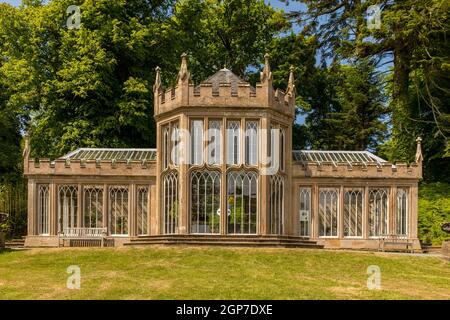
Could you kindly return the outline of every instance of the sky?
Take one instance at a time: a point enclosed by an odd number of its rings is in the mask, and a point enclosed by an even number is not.
[[[7,3],[12,4],[10,5],[18,6],[21,2],[21,0],[0,0],[0,2]]]

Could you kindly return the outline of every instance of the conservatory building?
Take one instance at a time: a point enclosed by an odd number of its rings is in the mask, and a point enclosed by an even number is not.
[[[176,85],[163,90],[158,67],[154,87],[154,115],[157,126],[157,149],[80,148],[53,160],[31,158],[28,142],[24,152],[24,172],[28,182],[28,225],[27,246],[134,246],[160,244],[227,245],[376,249],[389,243],[420,251],[417,230],[418,182],[422,174],[421,140],[417,139],[416,159],[414,163],[390,163],[367,151],[292,150],[292,127],[295,116],[295,96],[294,77],[292,68],[286,92],[273,88],[268,55],[259,82],[254,87],[224,68],[199,84],[192,83],[185,54],[183,55]]]

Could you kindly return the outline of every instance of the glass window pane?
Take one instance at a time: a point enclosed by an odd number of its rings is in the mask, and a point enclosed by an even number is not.
[[[304,187],[300,188],[300,201],[299,224],[299,236],[303,236],[308,237],[310,236],[310,232],[311,210],[311,188],[302,188]]]
[[[319,191],[319,236],[337,237],[338,221],[338,196],[339,194],[338,189],[332,188],[320,188]]]
[[[408,189],[404,188],[398,188],[397,191],[397,201],[396,224],[396,231],[397,235],[404,235],[404,236],[408,235]]]
[[[144,235],[148,234],[148,205],[149,191],[149,187],[145,186],[139,186],[137,189],[137,234],[140,235]]]
[[[74,228],[78,227],[78,187],[76,186],[65,185],[58,188],[58,232],[65,232],[69,228]]]
[[[270,233],[280,235],[284,233],[284,181],[283,177],[277,175],[275,176],[271,176],[270,183]]]
[[[256,166],[258,163],[258,147],[259,143],[258,138],[258,121],[248,121],[246,124],[245,152],[246,162],[247,166],[248,165]]]
[[[240,164],[240,121],[229,121],[227,125],[227,164],[232,165],[236,165]]]
[[[208,159],[208,164],[213,165],[219,165],[222,163],[221,158],[221,147],[222,135],[221,133],[222,121],[218,120],[209,120],[208,135],[208,147],[207,151]]]
[[[128,187],[124,186],[111,186],[109,194],[110,205],[111,229],[111,235],[128,235]]]
[[[344,194],[344,236],[349,237],[362,237],[362,229],[363,207],[363,191],[359,189],[355,189],[353,190],[346,190]]]
[[[49,185],[37,185],[38,197],[38,216],[37,231],[38,235],[49,235]]]
[[[163,211],[164,227],[163,232],[166,234],[173,234],[178,233],[178,222],[179,218],[178,214],[179,210],[178,195],[178,174],[175,170],[166,174],[163,178]]]
[[[191,175],[191,209],[190,207],[191,216],[190,233],[201,233],[218,234],[220,231],[220,182],[221,180],[219,172],[213,171],[194,171]]]
[[[255,172],[248,172],[240,171],[238,172],[232,172],[228,173],[227,182],[227,211],[228,233],[233,234],[256,234],[257,230],[257,197],[258,177]]]
[[[84,186],[84,209],[83,214],[84,216],[83,221],[84,227],[89,228],[103,228],[103,186]]]
[[[369,192],[369,236],[375,237],[385,235],[388,233],[388,209],[389,205],[388,203],[389,193],[389,189],[385,188],[381,188],[379,189],[371,189]]]
[[[201,165],[203,162],[203,121],[201,120],[194,120],[192,121],[191,122],[191,140],[192,138],[191,145],[191,164],[196,165]]]

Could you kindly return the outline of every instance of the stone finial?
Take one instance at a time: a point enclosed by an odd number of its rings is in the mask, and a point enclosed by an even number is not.
[[[24,148],[24,152],[29,151],[30,143],[28,134],[25,134],[24,138],[25,140]]]
[[[285,98],[287,103],[292,97],[296,96],[295,95],[294,72],[294,66],[291,65],[290,70],[290,72],[288,84]]]
[[[153,87],[153,91],[156,92],[158,92],[161,88],[161,79],[160,70],[161,70],[159,66],[158,65],[155,69],[156,71],[156,75],[155,82]]]
[[[415,162],[418,163],[423,161],[423,157],[421,145],[422,139],[421,137],[417,137],[416,141],[417,145],[416,153],[415,158]]]
[[[182,58],[180,69],[178,75],[178,82],[182,82],[190,80],[189,79],[189,73],[187,63],[187,54],[185,53],[184,52],[181,56],[181,60]]]
[[[27,174],[29,171],[29,165],[30,149],[30,145],[29,136],[27,132],[24,137],[25,141],[24,141],[23,160],[23,169],[25,174]]]
[[[260,77],[261,83],[263,83],[268,80],[272,80],[272,74],[270,68],[270,64],[269,60],[270,56],[267,52],[264,56],[265,60],[265,63],[263,71],[261,72]]]

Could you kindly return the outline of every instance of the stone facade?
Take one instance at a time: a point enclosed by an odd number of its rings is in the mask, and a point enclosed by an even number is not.
[[[187,59],[184,54],[175,87],[163,90],[159,67],[154,86],[154,116],[157,123],[157,138],[156,159],[136,159],[137,149],[118,150],[104,149],[101,156],[92,156],[86,149],[83,156],[76,156],[76,152],[55,160],[29,158],[29,146],[25,149],[24,171],[28,181],[28,229],[27,246],[58,246],[58,235],[67,227],[84,228],[88,225],[106,229],[107,236],[114,239],[117,246],[137,237],[179,234],[211,234],[224,236],[247,235],[264,236],[275,235],[308,238],[330,248],[377,249],[380,237],[386,234],[398,234],[413,242],[415,250],[421,250],[417,235],[417,214],[418,182],[422,175],[422,157],[420,139],[418,139],[416,162],[408,165],[403,163],[391,164],[365,151],[352,152],[292,151],[292,126],[295,115],[295,97],[294,76],[291,70],[287,91],[273,90],[269,59],[267,55],[260,82],[254,87],[238,78],[227,69],[222,69],[199,85],[194,85],[190,80]],[[264,160],[268,155],[279,162],[276,167]],[[218,150],[210,154],[208,147],[216,143]],[[91,154],[95,153],[102,149],[93,149]],[[210,132],[218,132],[217,136],[212,136]],[[176,156],[172,157],[172,150],[176,150]]]

